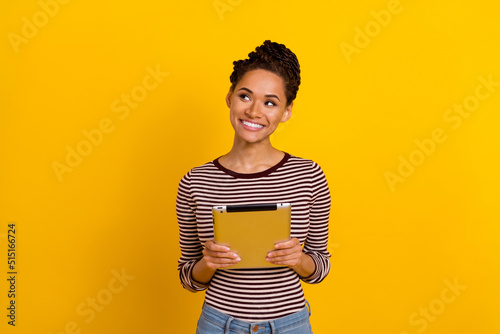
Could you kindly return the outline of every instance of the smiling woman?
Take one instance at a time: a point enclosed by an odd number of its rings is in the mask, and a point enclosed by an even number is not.
[[[204,165],[194,168],[184,175],[179,184],[176,206],[179,226],[181,255],[178,265],[181,283],[187,289],[193,292],[206,290],[205,301],[196,333],[257,333],[261,332],[312,333],[309,319],[310,311],[307,307],[300,281],[313,284],[319,283],[328,275],[330,268],[330,255],[327,249],[330,202],[329,188],[323,171],[315,162],[294,156],[273,147],[269,138],[280,123],[285,122],[291,117],[293,104],[300,84],[300,68],[296,56],[282,44],[266,41],[249,54],[249,59],[235,61],[230,79],[232,84],[226,97],[226,103],[230,110],[230,120],[235,132],[232,149],[226,154]],[[228,247],[214,243],[212,207],[229,205],[270,204],[273,203],[291,203],[291,239],[276,244],[274,249],[263,255],[272,267],[248,269],[229,268],[241,260],[236,252]]]
[[[229,91],[226,98],[226,102],[230,110],[230,117],[231,123],[235,131],[234,146],[232,152],[236,153],[252,144],[251,147],[258,145],[264,150],[274,153],[270,141],[270,136],[276,129],[280,123],[288,120],[291,116],[293,103],[286,105],[287,100],[284,92],[283,81],[278,75],[263,69],[258,69],[249,71],[243,76],[234,89]],[[231,155],[221,156],[221,163],[231,164]],[[251,169],[255,166],[231,166],[245,172],[248,167]],[[239,159],[232,161],[238,163]],[[272,166],[274,161],[269,161]]]

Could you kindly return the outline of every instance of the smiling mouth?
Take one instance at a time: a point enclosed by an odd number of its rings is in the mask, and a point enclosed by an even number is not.
[[[243,120],[240,121],[246,126],[250,127],[254,129],[260,129],[264,127],[264,126],[259,124],[250,122]]]

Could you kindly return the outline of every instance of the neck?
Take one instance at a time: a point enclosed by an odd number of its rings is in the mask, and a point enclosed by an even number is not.
[[[283,157],[283,152],[273,147],[269,140],[257,143],[249,143],[240,141],[235,137],[231,151],[222,157],[219,161],[223,166],[236,172],[247,173],[259,172],[267,169],[278,163]]]

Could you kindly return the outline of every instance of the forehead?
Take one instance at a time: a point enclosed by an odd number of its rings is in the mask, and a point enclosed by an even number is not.
[[[274,94],[283,97],[285,96],[283,79],[281,77],[269,71],[261,69],[257,69],[246,72],[245,74],[238,83],[235,88],[236,91],[243,87],[247,88],[256,94]]]

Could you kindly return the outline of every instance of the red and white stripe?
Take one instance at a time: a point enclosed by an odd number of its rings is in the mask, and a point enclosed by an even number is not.
[[[330,194],[325,176],[319,165],[312,161],[286,154],[281,162],[264,172],[249,174],[241,174],[226,169],[216,160],[190,170],[180,181],[177,196],[176,206],[180,235],[181,256],[178,262],[182,287],[194,292],[207,289],[205,299],[207,304],[233,317],[252,322],[270,320],[300,311],[306,305],[300,280],[313,284],[319,283],[328,275],[330,268],[329,254],[327,247],[329,226]],[[210,283],[206,285],[194,281],[191,276],[193,265],[202,258],[203,245],[208,240],[213,239],[212,207],[220,205],[264,204],[267,203],[291,203],[291,236],[299,239],[304,246],[304,252],[311,256],[317,266],[311,277],[301,278],[290,268],[276,267],[257,269],[233,269],[217,270]]]

